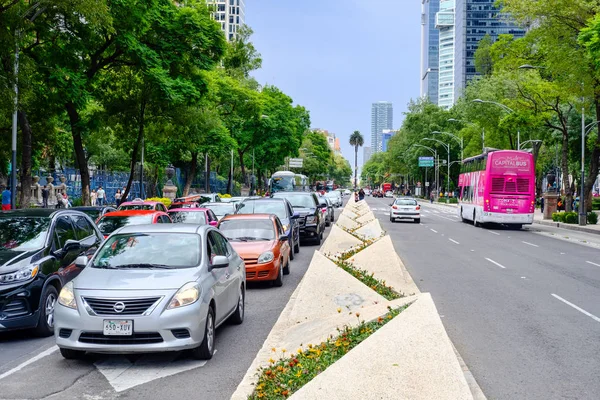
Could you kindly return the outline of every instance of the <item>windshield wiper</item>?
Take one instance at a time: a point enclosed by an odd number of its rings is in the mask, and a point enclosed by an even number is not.
[[[119,265],[113,268],[121,269],[122,268],[135,268],[154,269],[171,269],[171,267],[167,265],[160,264],[146,263],[140,263],[138,264],[127,264]]]
[[[257,240],[257,238],[253,237],[245,236],[247,237],[240,237],[234,238],[237,240],[244,241],[244,242]]]
[[[116,267],[108,265],[93,265],[93,268],[104,269],[117,269]]]

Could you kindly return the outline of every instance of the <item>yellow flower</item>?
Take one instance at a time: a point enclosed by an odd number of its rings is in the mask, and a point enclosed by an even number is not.
[[[281,365],[277,367],[277,370],[280,372],[282,372],[284,368],[281,366]]]
[[[338,347],[342,346],[341,345],[341,343],[339,340],[335,342],[335,346]]]
[[[295,377],[300,377],[302,375],[302,371],[301,370],[297,370],[299,371],[295,374],[297,376]]]
[[[276,348],[273,347],[271,350],[272,352],[276,352]]]
[[[285,348],[281,350],[283,351],[281,352],[286,353],[286,349]]]
[[[300,348],[297,350],[298,355],[299,354],[301,354],[303,350]]]
[[[257,397],[260,398],[266,397],[265,396],[265,394],[261,392],[259,392],[258,394],[257,392]]]
[[[338,313],[341,313],[342,309],[338,307],[337,310]]]
[[[275,359],[274,361],[271,357],[269,360],[269,364],[270,362],[271,364],[275,363]]]

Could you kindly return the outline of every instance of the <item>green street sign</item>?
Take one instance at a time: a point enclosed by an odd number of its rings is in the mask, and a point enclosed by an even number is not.
[[[419,167],[433,167],[434,165],[434,158],[432,157],[419,157],[418,164]]]

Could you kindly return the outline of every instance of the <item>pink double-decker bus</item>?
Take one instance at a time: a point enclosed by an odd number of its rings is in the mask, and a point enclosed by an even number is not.
[[[511,225],[516,228],[521,228],[523,224],[532,224],[535,207],[535,167],[532,154],[523,151],[503,150],[497,150],[463,160],[459,182],[460,197],[459,202],[459,214],[463,221],[473,221],[475,226],[485,223],[495,223]]]

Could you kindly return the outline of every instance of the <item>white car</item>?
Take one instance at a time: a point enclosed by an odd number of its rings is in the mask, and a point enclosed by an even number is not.
[[[365,196],[370,196],[371,194],[371,190],[369,189],[364,189]]]
[[[398,219],[412,219],[415,223],[420,223],[420,207],[417,202],[414,198],[405,197],[401,197],[396,199],[390,206],[390,221],[394,222]]]
[[[393,192],[391,191],[386,191],[385,193],[385,197],[388,198],[393,198]]]
[[[350,195],[352,192],[348,189],[347,189],[343,191],[344,195]]]

